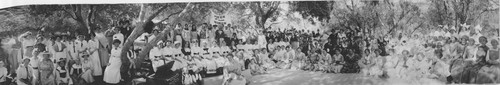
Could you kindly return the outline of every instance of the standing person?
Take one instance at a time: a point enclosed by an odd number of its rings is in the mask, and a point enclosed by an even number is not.
[[[92,70],[92,75],[95,76],[101,76],[102,74],[102,68],[100,67],[101,65],[100,55],[98,54],[100,54],[99,49],[100,43],[98,39],[96,37],[94,33],[89,34],[91,35],[91,39],[88,42],[89,45],[88,46],[89,57],[90,61],[96,66],[91,66],[93,67]]]
[[[53,61],[58,62],[61,58],[65,58],[67,57],[66,54],[66,46],[64,45],[60,36],[56,37],[53,47],[54,51],[55,51],[54,57],[56,58],[54,58],[55,60]]]
[[[100,63],[101,71],[99,71],[102,75],[103,70],[106,67],[109,60],[109,55],[110,57],[109,52],[110,54],[109,49],[111,49],[111,44],[110,46],[109,41],[103,33],[96,33],[96,36],[95,36],[99,42],[98,46],[98,50],[97,50],[99,54],[98,56],[99,56]],[[100,81],[99,79],[98,81]]]
[[[185,27],[183,31],[182,32],[182,37],[184,41],[182,42],[189,41],[191,40],[191,28],[190,30],[191,27],[187,25],[189,24],[185,24]]]
[[[74,50],[75,48],[77,55],[76,59],[77,57],[76,61],[79,62],[81,58],[82,54],[83,55],[82,53],[86,52],[88,48],[87,49],[88,43],[85,39],[84,41],[85,37],[83,35],[79,35],[76,41],[75,42],[75,46]]]
[[[68,60],[71,60],[67,63],[70,63],[70,66],[72,63],[71,63],[69,62],[73,62],[73,61],[77,59],[77,52],[75,48],[75,41],[77,41],[69,38],[67,38],[65,42],[65,47],[66,45],[67,49],[65,53],[68,54],[65,56],[68,56]]]
[[[35,47],[32,53],[33,57],[30,58],[30,64],[29,62],[31,69],[32,67],[32,74],[31,74],[33,79],[32,80],[32,85],[37,85],[39,82],[39,64],[41,60],[40,58],[39,60],[40,53],[43,48],[44,48],[44,45],[42,44],[36,44],[38,45],[36,49]]]
[[[21,65],[20,64],[16,71],[16,80],[17,78],[16,83],[18,85],[32,85],[31,79],[33,79],[30,73],[31,73],[33,72],[29,69],[29,65],[30,59],[28,58],[24,58]]]
[[[114,34],[112,38],[114,39],[112,40],[118,39],[120,42],[124,42],[125,38],[124,39],[124,34],[122,34],[119,28],[111,28],[113,29],[115,34]],[[120,48],[123,44],[124,43],[121,43],[120,46]]]
[[[194,42],[199,41],[200,38],[199,37],[198,29],[195,24],[193,24],[191,30],[190,34],[191,32],[190,36],[191,34],[191,40],[190,41]],[[200,44],[195,44],[198,45]],[[195,45],[190,45],[193,46]]]
[[[34,48],[33,46],[36,44],[36,41],[34,37],[31,32],[27,32],[25,33],[20,35],[18,39],[21,43],[22,41],[22,49],[23,53],[22,54],[22,58],[31,58],[32,56],[32,55]]]
[[[55,85],[55,76],[53,75],[54,69],[54,65],[52,61],[50,59],[50,54],[46,52],[44,52],[41,54],[43,57],[42,61],[40,61],[40,64],[38,64],[40,76],[39,75],[39,80],[41,85]]]
[[[114,46],[111,51],[111,56],[108,65],[105,70],[104,75],[104,76],[103,80],[107,83],[112,84],[116,84],[120,82],[121,78],[120,72],[120,68],[122,64],[121,59],[121,49],[122,51],[121,45],[120,47],[121,41],[119,40],[114,40],[113,42],[113,46]]]

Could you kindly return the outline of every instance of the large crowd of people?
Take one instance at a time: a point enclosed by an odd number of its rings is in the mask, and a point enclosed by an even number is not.
[[[244,28],[237,26],[215,24],[211,25],[207,23],[199,24],[172,24],[157,26],[145,26],[145,32],[135,40],[133,46],[127,51],[126,56],[121,56],[125,41],[131,34],[133,26],[129,22],[123,21],[119,26],[108,29],[98,29],[89,34],[84,34],[57,32],[48,34],[43,31],[36,33],[28,32],[21,35],[16,39],[21,45],[15,48],[18,53],[13,52],[6,61],[9,65],[0,62],[0,82],[5,85],[8,77],[18,85],[82,85],[103,83],[110,84],[135,84],[158,85],[163,84],[186,85],[196,85],[203,84],[205,78],[216,77],[222,77],[222,84],[240,85],[249,83],[248,79],[253,75],[265,74],[274,69],[285,69],[334,73],[361,73],[368,77],[409,79],[434,79],[450,83],[493,83],[500,82],[499,53],[497,37],[483,36],[480,32],[481,27],[470,28],[462,26],[460,31],[452,27],[443,26],[435,32],[424,35],[417,33],[405,34],[401,33],[392,36],[370,37],[369,33],[348,29],[335,29],[330,32],[315,30],[299,30],[294,28],[273,30],[262,30],[251,28]],[[148,43],[157,41],[147,55],[143,56],[138,55],[146,48]],[[137,62],[138,58],[145,58],[145,62]],[[122,60],[130,60],[130,64],[124,64]],[[141,66],[135,66],[135,63],[142,63]],[[167,36],[161,36],[163,32]]]

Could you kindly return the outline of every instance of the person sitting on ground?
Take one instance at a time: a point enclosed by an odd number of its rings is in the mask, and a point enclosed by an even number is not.
[[[342,69],[344,64],[345,64],[344,59],[345,58],[341,55],[340,50],[335,50],[334,59],[333,59],[335,64],[332,66],[334,66],[333,69],[334,73],[340,73],[341,69]]]
[[[92,75],[93,70],[92,72],[93,66],[94,66],[92,62],[89,58],[89,54],[88,53],[84,53],[82,57],[83,57],[82,64],[83,73],[79,76],[86,82],[84,83],[89,84],[95,81]]]
[[[491,43],[491,47],[487,53],[486,60],[487,63],[485,67],[484,65],[479,72],[484,74],[488,74],[490,75],[489,77],[495,81],[493,82],[500,82],[500,49],[498,47],[498,41],[495,39],[494,39],[490,41]]]
[[[364,54],[364,58],[363,56],[362,59],[358,61],[358,64],[361,68],[361,73],[366,76],[371,75],[369,74],[369,70],[374,64],[370,61],[372,61],[372,57],[369,49],[366,49]]]

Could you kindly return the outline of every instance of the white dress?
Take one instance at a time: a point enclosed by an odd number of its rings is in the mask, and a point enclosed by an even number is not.
[[[63,47],[64,44],[61,42],[55,42],[54,46],[55,46],[54,50],[55,52],[54,56],[56,61],[59,61],[60,58],[66,58],[67,54],[66,56],[66,48]]]
[[[96,38],[95,40],[89,40],[88,45],[89,43],[88,47],[91,51],[95,50],[96,51],[89,56],[89,57],[94,66],[93,67],[93,76],[98,76],[102,75],[102,70],[101,66],[100,68],[101,64],[99,53],[99,42]]]
[[[106,67],[104,74],[104,78],[103,79],[106,83],[110,83],[114,84],[119,83],[119,82],[121,78],[120,72],[120,68],[122,64],[120,57],[121,52],[121,48],[113,48],[111,51],[111,56],[109,60],[109,63],[110,65]]]
[[[159,48],[158,47],[154,47],[154,48],[150,50],[149,57],[149,58],[152,62],[152,66],[155,73],[157,69],[157,67],[158,67],[164,64],[164,61],[159,59],[160,58],[156,58],[156,56],[161,56],[161,52]]]

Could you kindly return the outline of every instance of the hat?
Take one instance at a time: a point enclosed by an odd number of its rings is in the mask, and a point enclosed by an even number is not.
[[[160,45],[164,43],[163,41],[160,41],[156,44],[159,45]]]

